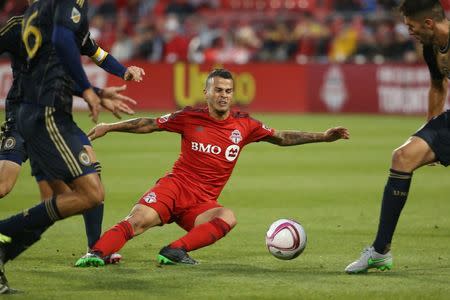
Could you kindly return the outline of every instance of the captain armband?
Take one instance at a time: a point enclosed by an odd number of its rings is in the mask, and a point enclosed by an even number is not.
[[[98,47],[97,50],[94,55],[91,56],[91,59],[98,65],[102,64],[103,62],[106,58],[108,54],[108,52],[104,50],[100,47]]]

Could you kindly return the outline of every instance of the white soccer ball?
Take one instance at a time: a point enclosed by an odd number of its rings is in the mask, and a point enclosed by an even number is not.
[[[293,259],[300,255],[305,250],[307,239],[306,232],[301,224],[293,220],[287,219],[280,219],[272,223],[266,234],[266,245],[270,253],[277,258],[284,260],[288,260]]]

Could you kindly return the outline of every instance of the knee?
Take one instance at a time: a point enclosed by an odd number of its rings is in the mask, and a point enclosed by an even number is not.
[[[104,200],[104,189],[103,187],[100,183],[99,185],[93,186],[88,189],[85,194],[89,208],[92,208],[98,206],[102,204]]]
[[[135,236],[141,234],[151,227],[152,223],[150,219],[145,218],[147,217],[139,216],[141,217],[134,216],[132,216],[126,219],[131,225]]]
[[[3,182],[5,183],[0,184],[0,198],[2,198],[9,194],[9,193],[11,190],[11,188],[9,184],[6,183],[8,182]]]
[[[154,209],[140,205],[134,207],[132,211],[126,219],[131,225],[133,229],[135,236],[140,234],[144,232],[150,228],[157,225],[161,224],[160,218],[158,214]]]
[[[403,148],[401,147],[394,150],[392,156],[392,165],[395,166],[403,168],[407,167],[411,162],[412,160],[412,156]]]
[[[230,229],[233,229],[237,224],[237,220],[233,211],[228,209],[226,209],[219,217],[225,221],[230,227]]]

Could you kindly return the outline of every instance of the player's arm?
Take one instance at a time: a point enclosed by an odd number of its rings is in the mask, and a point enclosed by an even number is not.
[[[430,88],[428,96],[428,106],[427,121],[434,117],[440,114],[444,111],[445,101],[447,96],[448,84],[448,78],[444,78],[440,80],[431,80]]]
[[[320,133],[305,132],[299,131],[275,130],[273,134],[262,139],[264,141],[281,146],[291,146],[304,144],[309,143],[328,142],[332,142],[341,139],[349,139],[349,133],[348,129],[341,127],[335,127],[329,129],[324,132]]]
[[[446,77],[441,73],[437,64],[437,59],[432,46],[427,46],[427,45],[423,47],[423,56],[426,63],[429,69],[431,82],[430,83],[430,87],[428,95],[428,105],[427,120],[429,120],[435,116],[441,114],[444,110],[445,101],[447,96],[447,87],[448,81]]]
[[[156,119],[152,118],[136,118],[128,120],[114,123],[102,123],[97,125],[88,132],[88,137],[92,140],[96,139],[105,135],[109,132],[116,132],[143,133],[151,133],[157,131],[163,131],[157,124]]]
[[[97,44],[94,39],[90,38],[90,33],[88,32],[82,42],[81,50],[81,54],[84,55],[89,56],[96,64],[107,72],[128,81],[132,80],[138,82],[142,81],[142,78],[145,73],[143,69],[135,66],[126,67],[120,63],[117,59],[99,46]]]
[[[80,18],[83,17],[77,8],[71,5],[70,1],[66,2],[58,2],[57,11],[55,15],[55,20],[52,35],[52,42],[55,48],[57,54],[67,71],[72,78],[81,89],[84,100],[88,103],[91,113],[93,122],[97,122],[100,105],[100,100],[93,90],[81,63],[80,52],[76,42],[76,37],[75,32],[79,29]],[[78,15],[78,19],[70,16],[74,14],[75,9]]]
[[[94,87],[93,88],[95,92],[100,98],[102,107],[111,112],[115,116],[119,119],[121,119],[120,113],[124,113],[132,116],[135,112],[129,107],[129,104],[137,105],[137,102],[131,98],[124,95],[122,93],[126,88],[126,84],[121,86],[114,86],[102,88]],[[82,93],[81,89],[76,84],[73,93],[74,96],[82,97]]]

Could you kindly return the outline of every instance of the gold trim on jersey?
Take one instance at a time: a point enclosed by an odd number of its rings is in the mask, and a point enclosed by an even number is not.
[[[45,121],[47,130],[51,139],[56,147],[58,151],[61,155],[72,175],[74,177],[80,176],[82,174],[82,170],[80,166],[72,153],[61,135],[57,127],[53,116],[53,112],[55,112],[55,108],[51,107],[45,107]]]
[[[76,1],[77,5],[79,5],[81,7],[83,7],[85,0],[78,0]]]
[[[100,47],[98,47],[94,55],[91,56],[91,59],[98,65],[100,65],[106,58],[108,54],[108,52],[104,50]]]
[[[7,32],[13,27],[19,23],[21,23],[23,19],[23,16],[15,16],[11,18],[7,21],[7,22],[5,26],[0,29],[0,36],[4,35]]]

